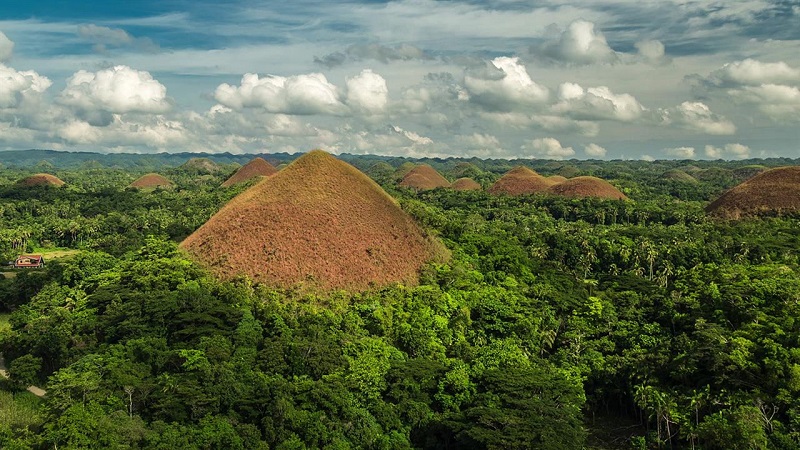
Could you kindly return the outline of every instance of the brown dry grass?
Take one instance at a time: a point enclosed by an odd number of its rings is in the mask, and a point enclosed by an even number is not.
[[[628,198],[615,187],[606,181],[592,176],[579,176],[552,186],[548,191],[553,194],[568,197],[592,197],[605,199],[624,200]]]
[[[257,157],[238,169],[237,172],[220,185],[223,187],[228,187],[245,182],[255,177],[263,176],[265,177],[273,175],[278,172],[275,167],[261,157]]]
[[[23,179],[17,183],[24,186],[30,186],[47,185],[57,187],[63,186],[66,183],[54,175],[43,173],[38,173]]]
[[[418,190],[428,190],[440,187],[450,187],[450,182],[429,165],[425,164],[422,164],[415,167],[405,174],[405,175],[398,185],[405,187],[412,188]]]
[[[768,213],[794,212],[800,209],[800,166],[789,166],[767,170],[730,189],[713,202],[707,206],[706,211],[719,217],[737,219],[744,216],[751,216]]]
[[[329,290],[336,289],[361,290],[388,285],[396,282],[416,284],[421,265],[430,260],[447,258],[448,252],[440,242],[426,235],[419,227],[380,186],[354,167],[322,151],[316,150],[304,155],[275,175],[265,179],[233,199],[206,223],[182,243],[181,247],[224,280],[245,274],[255,281],[281,287],[303,286],[315,289]]]
[[[452,183],[451,188],[458,191],[463,191],[480,190],[482,189],[481,185],[472,179],[464,177],[466,178],[460,178]]]
[[[170,187],[174,185],[171,181],[161,175],[155,173],[151,173],[144,175],[133,182],[127,187],[142,189],[161,187]]]
[[[546,178],[554,184],[563,183],[561,182],[567,181],[568,178],[564,176],[560,175],[553,175]]]
[[[549,187],[553,185],[553,182],[524,166],[518,166],[506,173],[490,187],[489,192],[493,194],[504,194],[513,196],[540,193],[546,191]]]

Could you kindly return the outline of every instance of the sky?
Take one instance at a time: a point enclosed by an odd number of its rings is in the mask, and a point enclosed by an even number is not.
[[[335,153],[446,157],[576,159],[734,159],[800,156],[800,0],[685,1],[597,0],[410,0],[390,1],[122,0],[93,1],[39,0],[0,3],[0,149],[44,149],[110,152],[169,152],[294,153],[319,148]]]

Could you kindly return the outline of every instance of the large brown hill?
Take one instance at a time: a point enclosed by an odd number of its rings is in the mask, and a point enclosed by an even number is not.
[[[228,187],[245,182],[255,177],[264,176],[271,176],[278,172],[277,169],[261,157],[256,157],[240,168],[232,176],[222,183],[221,187]]]
[[[279,287],[302,285],[310,288],[327,290],[336,289],[361,290],[396,283],[416,284],[421,266],[428,260],[446,258],[448,252],[440,242],[427,236],[419,227],[380,186],[354,167],[322,151],[316,150],[304,155],[282,170],[235,197],[207,222],[180,245],[223,280],[245,275],[256,281]]]
[[[481,185],[472,179],[464,177],[466,178],[460,178],[453,182],[451,188],[455,190],[460,191],[480,190],[482,189]]]
[[[38,173],[18,181],[18,184],[25,186],[35,186],[44,185],[58,187],[62,186],[66,183],[54,175],[43,173]]]
[[[533,170],[523,166],[519,166],[509,171],[500,178],[490,187],[489,192],[493,194],[522,195],[538,193],[546,191],[553,183],[553,182],[535,172]]]
[[[550,187],[548,191],[553,194],[568,197],[592,197],[606,199],[624,200],[628,198],[615,187],[606,181],[592,176],[579,176],[565,181]]]
[[[128,187],[140,189],[144,189],[162,187],[162,188],[175,186],[170,180],[169,180],[161,175],[154,173],[150,173],[145,175],[144,175],[131,183]]]
[[[774,213],[793,212],[800,210],[800,166],[789,166],[767,170],[728,190],[706,208],[709,213],[720,217],[736,219],[745,216]]]
[[[412,188],[418,190],[427,190],[434,189],[438,187],[450,187],[450,182],[429,165],[425,164],[422,164],[415,167],[408,172],[399,183],[400,186]]]

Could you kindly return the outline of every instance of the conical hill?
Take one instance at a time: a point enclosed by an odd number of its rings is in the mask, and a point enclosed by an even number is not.
[[[604,199],[624,200],[628,198],[615,187],[606,181],[592,176],[579,176],[552,186],[548,191],[553,194],[568,197],[592,197]]]
[[[220,185],[223,187],[228,187],[245,182],[255,177],[264,176],[271,176],[278,172],[275,167],[261,157],[256,157],[240,168],[229,178]]]
[[[25,186],[38,186],[42,185],[58,187],[62,186],[66,183],[54,175],[43,173],[39,173],[30,176],[18,181],[18,184]]]
[[[800,166],[789,166],[771,169],[761,173],[728,190],[706,208],[709,213],[722,217],[735,219],[744,216],[800,211]]]
[[[518,166],[506,173],[493,184],[488,191],[493,194],[505,194],[514,196],[538,193],[546,191],[554,182],[540,175],[531,169],[523,166]]]
[[[182,165],[181,164],[180,168],[191,172],[213,174],[221,171],[222,169],[217,163],[208,158],[197,157],[195,158],[191,158]]]
[[[163,176],[155,173],[149,173],[144,175],[131,183],[128,187],[140,189],[152,189],[160,187],[163,188],[175,186],[172,182]]]
[[[233,199],[180,245],[223,280],[245,275],[256,281],[279,287],[304,286],[326,290],[337,289],[360,290],[396,283],[416,284],[421,265],[430,260],[446,258],[448,253],[441,243],[427,236],[411,218],[373,181],[359,170],[323,151],[315,150],[304,155],[276,174],[255,185]]]
[[[451,188],[455,190],[460,191],[481,190],[482,188],[480,184],[475,181],[471,178],[464,177],[458,179],[452,183]]]
[[[425,164],[422,164],[415,167],[405,174],[405,175],[399,184],[404,187],[407,187],[418,190],[428,190],[440,187],[450,187],[450,182],[429,165]]]

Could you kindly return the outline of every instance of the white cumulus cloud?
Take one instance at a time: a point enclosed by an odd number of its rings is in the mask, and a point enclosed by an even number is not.
[[[574,155],[576,151],[571,147],[563,147],[562,145],[557,139],[548,137],[530,140],[522,146],[522,149],[530,151],[536,156],[553,159],[562,159]]]
[[[635,97],[629,94],[615,94],[607,86],[591,87],[584,90],[580,85],[573,83],[563,83],[559,88],[558,95],[560,101],[552,106],[555,112],[566,114],[576,119],[591,120],[611,120],[623,122],[633,122],[640,118],[645,110]]]
[[[677,157],[683,159],[689,159],[694,158],[695,154],[695,147],[677,147],[673,148],[667,148],[663,151],[668,155]]]
[[[366,68],[358,75],[347,79],[346,83],[347,89],[346,103],[354,109],[372,114],[380,114],[385,111],[389,100],[387,82],[382,76]]]
[[[778,120],[789,120],[800,118],[800,88],[793,86],[770,84],[764,84],[759,86],[747,86],[741,89],[733,89],[728,91],[729,95],[735,99],[741,102],[754,105],[761,111],[773,119]]]
[[[15,43],[9,39],[3,32],[0,32],[0,61],[6,61],[12,56]]]
[[[607,150],[603,147],[594,143],[591,143],[584,147],[584,152],[587,156],[594,157],[603,157],[607,154]]]
[[[40,75],[33,71],[17,71],[0,63],[0,108],[8,108],[18,106],[21,101],[26,97],[44,92],[51,86],[52,82],[46,77]]]
[[[646,40],[637,42],[634,45],[637,50],[640,57],[650,64],[661,64],[667,61],[665,54],[665,46],[660,40]]]
[[[84,111],[104,111],[112,113],[127,113],[131,112],[148,113],[163,113],[170,109],[170,104],[166,96],[166,87],[158,81],[153,78],[149,72],[136,70],[124,65],[120,65],[94,72],[90,72],[83,70],[77,72],[67,79],[66,87],[59,95],[58,100],[61,104],[74,107]]]
[[[512,110],[516,106],[526,106],[541,105],[549,99],[549,92],[547,88],[538,84],[532,80],[525,67],[517,57],[499,57],[491,60],[491,65],[483,71],[469,73],[465,75],[464,83],[471,100],[493,110]]]
[[[729,63],[714,71],[709,76],[707,80],[716,85],[725,86],[756,86],[764,84],[786,84],[800,82],[800,69],[794,68],[782,61],[774,62],[763,62],[749,58],[744,60]]]
[[[747,159],[750,155],[750,148],[745,145],[737,143],[730,143],[722,147],[717,147],[710,145],[706,145],[704,150],[706,157],[713,159],[718,159],[726,157],[730,157],[736,159]]]
[[[736,133],[736,127],[731,121],[724,117],[713,113],[707,105],[701,102],[694,102],[686,101],[675,107],[667,109],[660,110],[660,120],[663,124],[675,126],[700,132],[713,135],[729,135]]]
[[[343,106],[340,101],[337,87],[329,82],[323,74],[319,73],[304,74],[287,77],[275,76],[270,75],[260,78],[257,74],[247,73],[243,77],[239,86],[233,86],[226,84],[219,85],[215,92],[215,99],[221,104],[237,110],[250,107],[258,107],[274,113],[305,115],[320,114],[340,114]]]
[[[605,37],[601,31],[596,29],[594,23],[584,20],[576,20],[570,24],[560,37],[558,41],[545,44],[542,50],[545,55],[562,62],[575,64],[611,63],[618,59],[616,52],[610,48]]]

